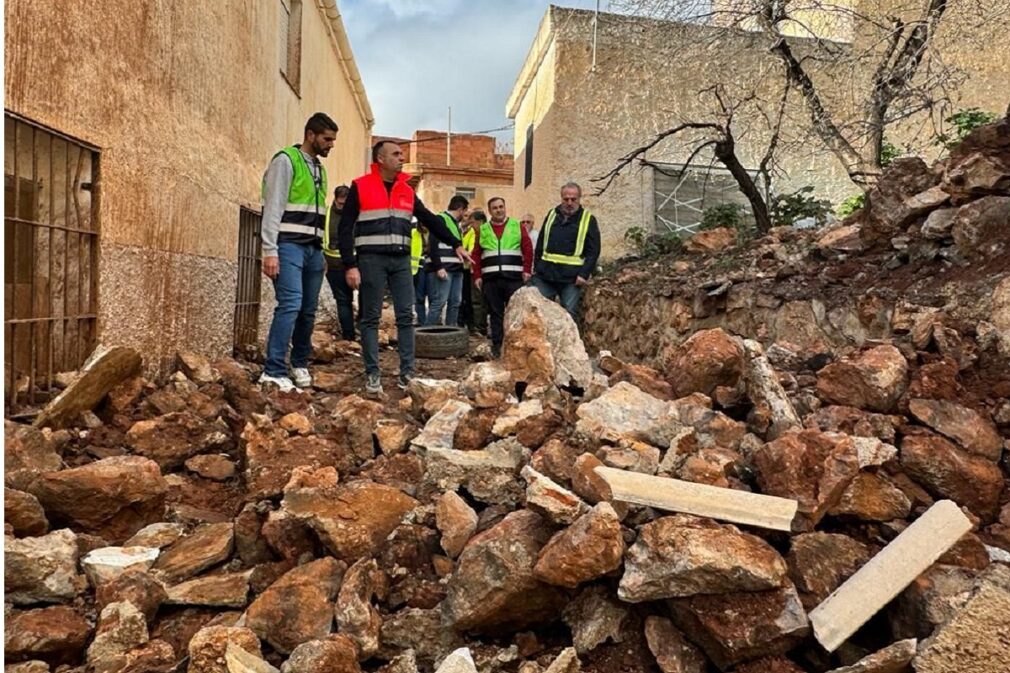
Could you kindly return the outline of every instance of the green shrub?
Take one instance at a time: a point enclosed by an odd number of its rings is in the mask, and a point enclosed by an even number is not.
[[[772,197],[769,210],[771,219],[774,226],[793,226],[797,221],[812,217],[817,227],[823,226],[832,211],[830,201],[814,198],[812,194],[814,190],[814,186],[806,186],[790,194],[779,194]]]
[[[838,216],[843,218],[848,216],[864,207],[866,200],[866,196],[865,192],[860,192],[844,199],[835,211]]]
[[[746,225],[744,217],[744,206],[734,203],[724,203],[707,207],[703,212],[702,220],[698,227],[698,231],[727,227],[742,230]]]
[[[885,139],[882,143],[881,149],[880,164],[882,168],[890,165],[893,161],[895,159],[902,155],[903,152],[896,146]]]
[[[999,116],[995,113],[982,110],[975,107],[960,110],[944,120],[954,127],[952,133],[938,133],[934,143],[949,149],[958,144],[975,128],[994,122]]]
[[[675,232],[669,231],[658,233],[651,232],[642,227],[635,226],[628,229],[624,235],[624,239],[635,251],[639,257],[652,257],[680,251],[683,246],[682,240]]]

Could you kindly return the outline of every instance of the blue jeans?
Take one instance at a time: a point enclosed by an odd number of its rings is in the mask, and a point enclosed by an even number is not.
[[[448,272],[445,280],[438,278],[437,272],[427,272],[427,279],[428,311],[424,325],[444,325],[457,326],[460,306],[462,300],[463,278],[463,271]],[[446,312],[444,324],[442,320],[442,313],[444,307]]]
[[[582,289],[573,282],[560,282],[548,281],[538,276],[534,275],[531,280],[531,284],[539,290],[543,296],[550,300],[558,300],[561,305],[577,323],[578,306],[581,295]]]
[[[338,318],[343,339],[353,341],[356,334],[353,307],[353,291],[347,283],[345,276],[345,269],[342,264],[335,264],[327,269],[326,277],[336,302]]]
[[[292,368],[306,368],[312,349],[311,340],[318,298],[323,278],[324,262],[321,248],[313,245],[304,245],[280,240],[278,244],[279,274],[273,282],[277,303],[268,336],[264,372],[267,376],[282,377],[289,376],[286,361],[289,345],[291,346],[290,363]]]
[[[400,374],[413,374],[414,370],[413,280],[409,255],[364,254],[358,255],[358,266],[361,277],[359,296],[362,314],[361,323],[361,340],[366,374],[379,374],[378,329],[385,291],[388,284],[393,301],[397,330],[398,351],[400,362]]]
[[[427,303],[427,274],[422,268],[412,277],[415,294],[415,305],[414,309],[416,316],[416,324],[424,326],[426,319],[427,311],[426,307]]]

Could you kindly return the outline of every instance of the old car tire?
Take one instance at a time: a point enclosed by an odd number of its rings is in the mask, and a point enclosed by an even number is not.
[[[467,328],[450,326],[425,326],[415,328],[415,356],[421,358],[432,358],[436,359],[452,357],[462,357],[468,353],[469,345],[469,334]]]

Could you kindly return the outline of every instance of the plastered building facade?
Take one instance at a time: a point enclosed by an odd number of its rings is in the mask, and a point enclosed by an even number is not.
[[[364,173],[373,118],[335,0],[217,0],[213,2],[138,3],[120,0],[89,4],[54,0],[11,0],[5,3],[5,105],[8,132],[24,127],[16,153],[8,137],[5,172],[10,184],[15,153],[20,160],[17,181],[33,185],[24,193],[44,204],[48,181],[27,171],[40,143],[24,140],[53,131],[90,148],[94,173],[81,180],[74,172],[60,197],[77,206],[82,224],[94,230],[94,244],[77,266],[56,271],[95,274],[94,321],[89,328],[93,341],[133,346],[143,353],[148,370],[166,369],[177,351],[192,350],[212,356],[231,353],[240,253],[258,255],[257,246],[239,240],[241,211],[260,212],[261,175],[273,154],[282,146],[300,142],[305,121],[315,111],[327,112],[341,127],[335,146],[324,162],[331,187]],[[48,278],[45,259],[34,261],[33,286],[47,285],[54,312],[61,310],[52,299],[63,280]],[[259,309],[260,324],[268,323],[273,307],[268,300]],[[268,282],[262,280],[262,299],[273,299]],[[40,219],[56,215],[41,207]],[[11,210],[5,206],[5,231]]]
[[[688,160],[694,145],[689,135],[661,143],[644,155],[653,166],[631,165],[600,197],[594,194],[602,183],[592,181],[615,167],[622,156],[683,120],[712,120],[713,99],[698,94],[716,81],[740,83],[741,91],[752,82],[761,82],[758,92],[766,100],[775,101],[780,64],[759,35],[736,30],[731,52],[698,46],[708,43],[719,27],[602,13],[594,24],[594,12],[551,6],[544,16],[506,104],[506,115],[515,122],[515,210],[529,210],[541,217],[559,201],[559,186],[572,179],[584,187],[584,203],[600,218],[604,260],[629,252],[623,236],[631,226],[654,232],[675,227],[677,207],[687,221],[697,215],[697,191],[677,195],[678,178],[664,173],[665,167],[678,167]],[[786,112],[783,136],[791,141],[778,151],[779,172],[771,188],[781,194],[812,184],[817,196],[836,203],[858,191],[836,159],[816,141],[801,139],[809,125],[808,112],[794,93]],[[944,46],[945,57],[971,74],[958,90],[956,108],[975,106],[1003,111],[1010,86],[1010,54],[996,50],[987,53],[952,41]],[[808,63],[807,68],[832,110],[847,110],[859,85],[848,66]],[[738,154],[746,168],[756,168],[767,144],[769,129],[762,119],[737,119],[734,124]],[[718,163],[710,171],[711,155],[702,153],[691,164],[705,166],[704,189],[709,204],[727,200],[746,203]],[[925,132],[922,123],[890,130],[887,139],[899,146]],[[843,55],[850,49],[851,29],[832,23],[829,34]],[[792,37],[794,51],[803,55],[804,37]],[[997,42],[998,26],[985,28]]]

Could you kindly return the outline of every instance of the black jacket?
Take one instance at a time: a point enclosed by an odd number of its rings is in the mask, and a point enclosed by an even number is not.
[[[569,218],[564,217],[558,205],[554,210],[549,212],[545,218],[538,237],[534,254],[534,273],[548,282],[575,282],[576,275],[588,280],[596,267],[600,254],[601,248],[599,228],[595,215],[591,215],[583,249],[584,264],[580,266],[559,264],[543,260],[545,244],[552,254],[574,255],[577,242],[579,224],[583,211],[582,206]],[[552,212],[556,212],[556,217],[550,232],[550,242],[546,241],[546,224]]]

